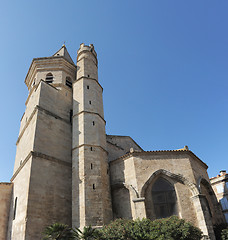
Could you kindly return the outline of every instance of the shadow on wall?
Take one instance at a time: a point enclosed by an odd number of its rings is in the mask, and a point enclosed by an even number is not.
[[[128,189],[123,185],[118,187],[116,185],[113,189],[112,187],[112,198],[113,216],[115,220],[117,218],[132,219],[132,216],[130,202],[130,193]]]
[[[72,121],[72,170],[72,226],[75,227],[79,227],[80,225],[80,213],[79,204],[80,206],[79,199],[79,186],[80,182],[79,173],[79,163],[75,158],[77,157],[76,148],[79,144],[79,136],[81,133],[79,130],[79,118],[75,116],[78,113],[79,109],[79,104],[77,101],[73,100],[73,104]]]
[[[218,203],[217,199],[213,190],[210,184],[206,179],[202,178],[200,182],[200,193],[204,195],[205,196],[204,200],[204,204],[203,209],[208,216],[212,218],[212,224],[215,225],[219,223],[223,223],[223,220],[221,215],[220,214],[220,207]]]
[[[112,185],[111,186],[112,204],[113,214],[113,218],[115,219],[117,218],[132,219],[132,214],[131,203],[130,192],[128,188],[124,185],[125,179],[124,172],[125,168],[124,161],[120,161],[120,162],[112,164],[110,170],[110,176]]]
[[[14,195],[14,185],[12,189],[11,201],[9,215],[8,227],[7,232],[7,239],[12,239],[12,230],[13,220],[14,220],[16,216],[16,212],[15,203],[17,201]]]

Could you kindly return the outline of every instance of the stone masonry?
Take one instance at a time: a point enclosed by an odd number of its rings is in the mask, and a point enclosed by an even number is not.
[[[46,226],[59,222],[81,228],[90,225],[94,227],[99,227],[117,218],[133,219],[146,217],[152,220],[173,215],[186,219],[201,229],[205,237],[214,240],[213,225],[225,221],[219,204],[210,183],[207,172],[207,165],[203,162],[186,146],[182,149],[165,151],[144,151],[130,136],[106,135],[102,93],[103,89],[98,80],[98,65],[97,54],[93,45],[81,44],[77,54],[77,61],[75,65],[64,44],[52,57],[35,58],[32,62],[25,80],[29,93],[26,103],[26,110],[22,117],[18,139],[16,143],[17,148],[13,175],[10,183],[0,183],[0,240],[37,240],[42,238],[42,233]]]

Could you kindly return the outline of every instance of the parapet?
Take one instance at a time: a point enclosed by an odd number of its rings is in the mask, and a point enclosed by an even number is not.
[[[97,54],[94,48],[93,44],[88,45],[90,46],[84,44],[83,42],[81,45],[80,43],[80,47],[77,52],[77,61],[79,61],[81,57],[85,54],[92,53],[92,54],[94,57],[96,61],[96,65],[97,63]]]

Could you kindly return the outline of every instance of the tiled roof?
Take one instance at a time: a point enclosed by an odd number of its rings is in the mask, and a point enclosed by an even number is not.
[[[168,153],[186,153],[197,159],[199,161],[207,168],[209,167],[199,158],[191,151],[186,148],[182,148],[184,149],[170,150],[161,150],[145,151],[135,151],[129,152],[120,157],[116,159],[111,161],[111,162],[119,159],[125,159],[134,155],[139,155],[150,154],[154,154],[159,153],[157,154]]]

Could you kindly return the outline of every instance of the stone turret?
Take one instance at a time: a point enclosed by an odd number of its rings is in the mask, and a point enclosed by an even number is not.
[[[73,226],[81,227],[90,225],[95,226],[100,226],[109,222],[112,218],[111,202],[108,169],[106,142],[105,122],[104,118],[103,107],[102,88],[98,81],[98,72],[97,68],[98,64],[97,59],[97,55],[92,44],[88,46],[81,44],[78,51],[77,62],[77,76],[76,80],[73,84],[73,127],[72,131],[73,135],[72,142],[72,223]]]

